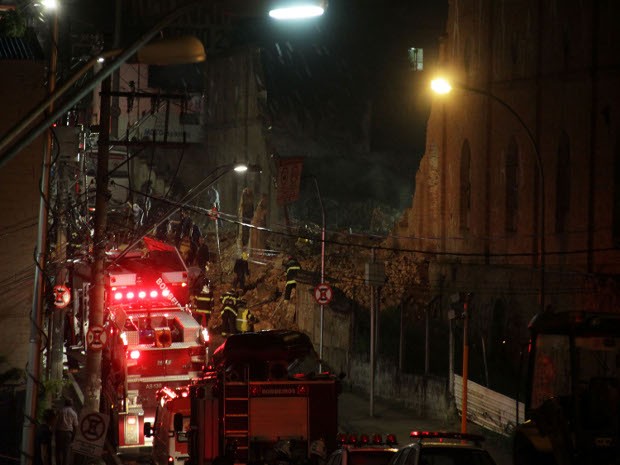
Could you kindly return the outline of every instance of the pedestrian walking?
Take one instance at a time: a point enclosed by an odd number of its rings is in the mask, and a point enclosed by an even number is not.
[[[292,256],[289,256],[286,263],[284,264],[286,279],[286,283],[284,295],[284,300],[286,301],[290,300],[292,290],[296,288],[296,279],[298,271],[301,269],[300,263]]]
[[[223,305],[221,313],[222,319],[222,330],[221,335],[225,336],[236,333],[237,304],[237,295],[235,289],[231,289],[223,294],[220,299]]]
[[[233,283],[233,287],[238,289],[245,290],[245,280],[246,274],[249,278],[250,272],[248,262],[248,256],[246,252],[243,252],[239,258],[235,262],[233,269],[235,276]]]
[[[56,465],[70,465],[71,451],[71,445],[77,431],[78,425],[78,417],[76,412],[73,407],[73,401],[69,398],[65,398],[63,407],[58,412],[55,430],[56,458]]]
[[[52,444],[53,430],[55,426],[56,412],[52,409],[46,409],[43,414],[43,423],[40,424],[37,429],[35,438],[34,465],[52,465]]]

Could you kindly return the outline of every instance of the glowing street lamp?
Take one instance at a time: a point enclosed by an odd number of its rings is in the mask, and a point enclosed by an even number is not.
[[[269,16],[277,20],[290,20],[311,18],[320,16],[324,14],[326,6],[326,1],[322,0],[281,0],[274,2],[269,12]]]

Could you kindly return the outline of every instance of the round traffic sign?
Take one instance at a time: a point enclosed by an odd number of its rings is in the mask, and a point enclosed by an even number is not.
[[[71,295],[69,289],[64,285],[57,285],[53,288],[54,296],[54,304],[56,308],[65,308],[70,303],[71,299]]]
[[[102,350],[106,343],[107,338],[107,334],[102,326],[94,325],[88,329],[86,337],[88,348],[92,350],[97,351]]]
[[[322,305],[326,305],[330,303],[333,297],[333,291],[330,285],[326,283],[320,283],[315,287],[314,294],[315,299],[318,304]]]

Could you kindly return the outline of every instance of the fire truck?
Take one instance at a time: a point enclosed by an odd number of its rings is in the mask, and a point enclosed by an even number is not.
[[[528,353],[528,382],[526,400],[526,421],[517,426],[514,437],[514,465],[608,465],[620,463],[620,314],[571,311],[567,312],[545,312],[534,317],[529,326],[531,335]]]
[[[286,453],[291,462],[306,462],[317,449],[327,454],[336,448],[337,420],[337,400],[340,389],[340,378],[328,371],[318,371],[322,366],[309,337],[300,332],[287,330],[271,330],[232,335],[213,353],[205,377],[190,386],[191,416],[189,430],[189,464],[202,465],[225,459],[230,463],[272,463],[279,454]],[[175,415],[174,431],[183,432],[183,415]]]
[[[193,379],[202,376],[208,357],[208,332],[194,318],[186,306],[189,299],[188,271],[176,248],[170,245],[147,237],[144,241],[145,249],[125,254],[116,259],[112,255],[106,271],[106,327],[109,342],[103,355],[101,412],[110,413],[109,437],[120,453],[149,453],[152,440],[144,436],[144,422],[153,422],[157,405],[157,392],[164,387],[172,389],[186,385]]]

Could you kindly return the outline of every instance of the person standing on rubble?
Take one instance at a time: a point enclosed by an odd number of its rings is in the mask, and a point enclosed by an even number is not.
[[[222,319],[222,330],[221,335],[225,336],[236,333],[236,320],[238,312],[237,307],[237,295],[235,289],[231,289],[223,294],[220,299],[223,305],[221,313]]]
[[[244,251],[238,259],[235,262],[233,270],[235,274],[235,277],[233,283],[233,287],[242,291],[245,291],[245,282],[246,274],[249,278],[250,272],[248,262],[248,254]]]
[[[290,300],[292,290],[296,288],[296,280],[298,272],[301,268],[300,263],[293,256],[289,256],[285,264],[284,264],[286,279],[286,283],[284,295],[284,300],[286,301]]]

